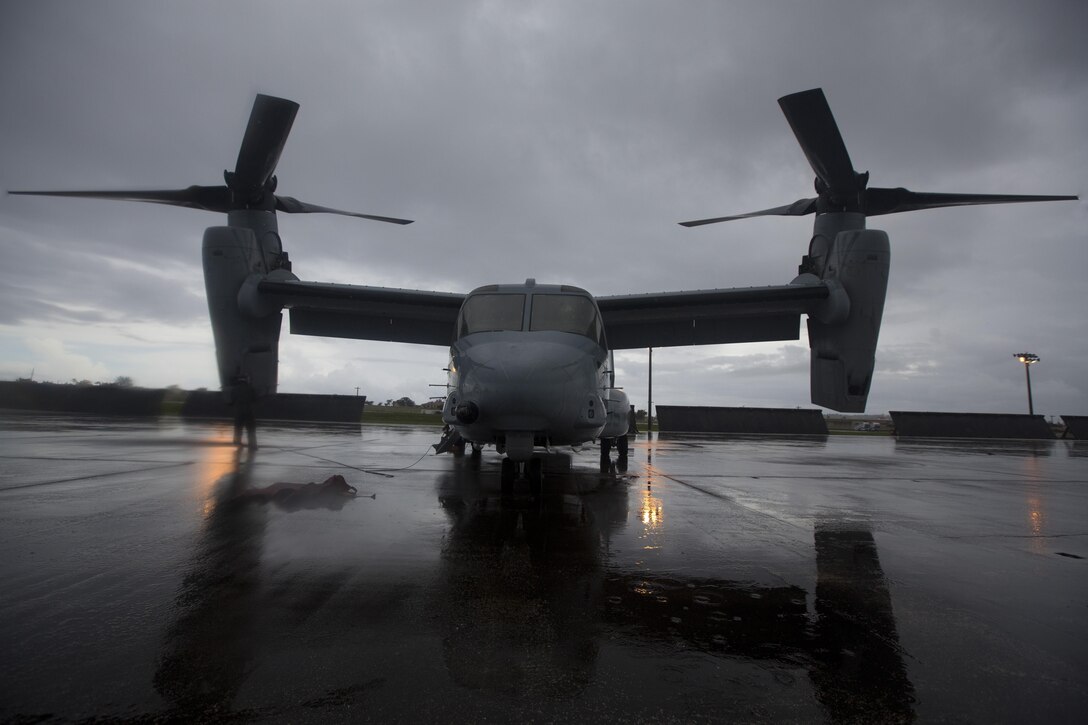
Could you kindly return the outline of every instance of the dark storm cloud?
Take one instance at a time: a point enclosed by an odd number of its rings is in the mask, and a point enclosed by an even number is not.
[[[791,278],[809,237],[810,219],[762,219],[687,231],[674,222],[773,206],[811,195],[812,173],[774,101],[779,95],[824,86],[856,167],[872,171],[872,184],[922,190],[1009,193],[1084,193],[1088,162],[1083,127],[1088,100],[1085,5],[1079,2],[825,3],[443,2],[424,3],[7,3],[0,24],[0,186],[7,188],[164,188],[217,183],[234,161],[255,91],[298,100],[301,109],[278,171],[281,192],[320,204],[420,220],[405,229],[341,218],[283,217],[280,226],[300,276],[461,292],[483,283],[524,279],[575,283],[599,294],[783,283]],[[958,368],[922,367],[911,360],[945,358],[974,370],[994,364],[1001,346],[1044,345],[1081,408],[1088,406],[1083,371],[1077,369],[1084,323],[1068,311],[1087,307],[1084,203],[927,212],[872,220],[891,234],[894,249],[890,290],[874,406],[913,386],[910,369],[956,378]],[[217,215],[146,205],[10,198],[0,200],[3,300],[7,323],[80,315],[179,324],[203,314],[198,249],[202,226],[224,223]],[[729,403],[738,392],[716,359],[736,360],[752,404],[805,404],[808,380],[794,348],[779,347],[662,352],[698,374],[663,393]],[[338,358],[383,356],[372,343],[329,343]],[[374,397],[425,396],[426,390],[388,390]],[[420,351],[441,367],[442,351]],[[323,376],[342,387],[332,364]],[[990,402],[964,399],[964,409]]]
[[[203,297],[203,283],[198,270],[171,262],[149,265],[115,253],[82,251],[78,240],[63,238],[46,241],[8,232],[7,239],[16,240],[13,256],[18,272],[0,290],[0,323],[9,325],[47,321],[82,322],[88,323],[106,321],[155,322],[170,324],[192,322],[206,315],[207,307]]]

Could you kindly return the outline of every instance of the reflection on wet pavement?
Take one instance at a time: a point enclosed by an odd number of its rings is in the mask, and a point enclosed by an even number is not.
[[[434,439],[428,429],[269,428],[255,454],[221,445],[225,428],[89,421],[77,424],[29,417],[8,421],[0,437],[0,535],[7,553],[0,604],[1,718],[308,721],[416,719],[908,722],[938,719],[1005,722],[1072,719],[1088,703],[1082,610],[1088,591],[1083,574],[1088,506],[1085,466],[1070,442],[978,450],[877,439],[680,438],[637,442],[626,475],[600,474],[595,450],[548,458],[545,497],[499,496],[497,457],[420,456]],[[334,505],[279,507],[268,497],[244,495],[282,481],[320,481],[335,473],[368,495]]]
[[[185,565],[176,599],[176,619],[167,629],[161,657],[153,677],[154,688],[175,710],[179,716],[202,717],[228,713],[246,673],[256,639],[253,629],[255,604],[260,586],[260,545],[267,523],[267,512],[257,507],[232,505],[238,495],[249,486],[253,465],[250,460],[240,461],[236,452],[222,448],[209,457],[232,466],[219,477],[220,468],[210,465],[203,524],[192,557]]]

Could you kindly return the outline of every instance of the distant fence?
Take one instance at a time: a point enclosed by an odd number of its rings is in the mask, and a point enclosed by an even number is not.
[[[827,435],[828,430],[822,411],[815,409],[793,409],[697,406],[669,406],[657,405],[656,410],[659,430],[673,432],[701,432],[751,434],[804,434]]]
[[[897,437],[958,438],[999,439],[1034,439],[1041,440],[1054,439],[1054,433],[1043,415],[950,413],[890,411]]]

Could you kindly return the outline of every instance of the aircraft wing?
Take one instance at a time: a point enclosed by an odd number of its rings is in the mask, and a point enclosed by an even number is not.
[[[596,297],[602,315],[609,347],[613,349],[624,349],[799,339],[799,315],[812,311],[829,296],[829,289],[824,284],[790,285]]]
[[[294,334],[401,342],[447,346],[453,341],[457,315],[465,296],[461,294],[290,280],[265,279],[257,286],[260,296],[290,309],[290,332]]]
[[[622,349],[799,339],[799,318],[829,297],[828,288],[821,284],[704,290],[597,297],[610,349]],[[457,315],[464,298],[463,294],[314,282],[263,279],[258,286],[260,295],[290,310],[290,333],[295,334],[417,343],[447,346],[452,342]]]

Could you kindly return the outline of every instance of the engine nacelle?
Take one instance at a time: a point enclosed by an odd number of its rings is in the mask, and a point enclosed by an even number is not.
[[[842,315],[830,317],[810,316],[808,321],[809,341],[811,352],[811,393],[812,403],[841,412],[864,412],[875,363],[875,354],[886,294],[890,264],[890,246],[887,234],[883,231],[861,229],[838,233],[823,265],[822,278],[829,283],[840,285],[850,300],[845,320],[834,319]]]
[[[239,297],[248,278],[259,279],[268,273],[265,256],[252,230],[238,227],[210,227],[205,230],[202,255],[207,299],[214,337],[220,382],[223,390],[228,390],[239,376],[245,376],[258,396],[270,395],[276,391],[278,369],[278,345],[282,316],[279,308],[258,309],[251,303],[242,308]]]

